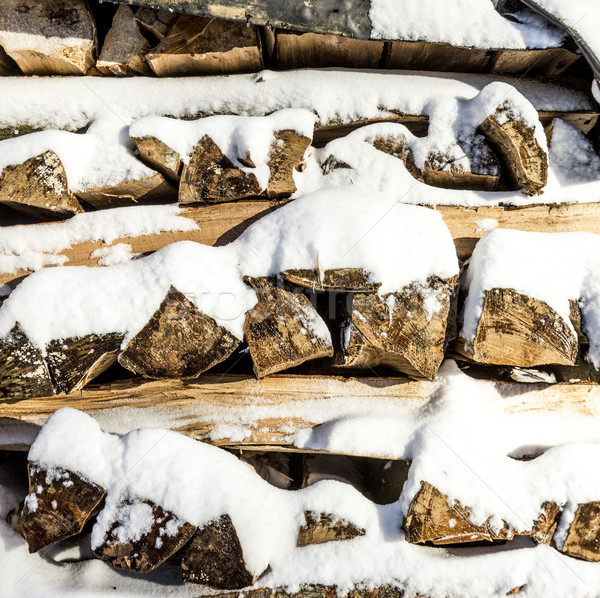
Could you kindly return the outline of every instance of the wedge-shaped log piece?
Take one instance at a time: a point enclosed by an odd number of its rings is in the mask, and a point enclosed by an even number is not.
[[[49,150],[22,163],[5,167],[0,174],[0,202],[16,210],[35,216],[52,217],[69,216],[84,211],[77,199],[69,190],[65,170],[57,154]]]
[[[105,371],[116,362],[123,335],[116,333],[110,334],[89,334],[82,337],[53,340],[46,347],[46,360],[56,387],[57,392],[67,394],[80,389],[97,376]]]
[[[172,286],[160,306],[146,325],[131,341],[119,357],[119,364],[141,376],[152,378],[196,378],[202,373],[228,357],[241,342],[225,328],[217,324],[214,319],[200,312],[193,302]]]
[[[516,292],[512,289],[495,288],[486,291],[482,313],[478,323],[474,341],[467,345],[464,340],[459,338],[456,347],[459,352],[477,363],[523,367],[527,368],[543,365],[575,365],[578,351],[578,337],[565,320],[546,303]]]
[[[115,516],[113,521],[103,522],[108,527],[102,543],[94,549],[94,553],[102,560],[117,569],[142,573],[147,573],[154,570],[185,545],[198,529],[193,525],[180,519],[171,512],[148,500],[125,500],[114,512]],[[128,521],[144,521],[145,525],[142,530],[134,530],[128,534]]]
[[[0,396],[11,398],[26,398],[52,395],[54,391],[49,371],[40,349],[32,344],[17,322],[6,338],[0,339]]]
[[[305,153],[311,142],[309,138],[289,129],[275,131],[275,141],[271,147],[268,163],[270,170],[270,176],[266,194],[268,198],[277,198],[288,197],[297,190],[293,177],[294,169],[298,168],[302,162]]]
[[[548,158],[547,154],[538,141],[535,134],[535,128],[520,120],[512,118],[508,115],[506,110],[499,110],[494,114],[489,116],[477,127],[494,148],[502,163],[503,169],[516,189],[524,188],[529,195],[541,194],[547,183],[548,175]]]
[[[128,181],[112,186],[89,189],[77,192],[78,197],[94,207],[100,209],[131,206],[129,205],[160,203],[169,203],[177,200],[177,191],[164,178],[159,172],[144,179]]]
[[[186,549],[182,561],[183,577],[185,581],[203,584],[216,589],[230,590],[239,589],[253,585],[263,571],[250,571],[245,561],[243,549],[232,521],[228,515],[223,515],[197,531],[191,542]]]
[[[135,13],[135,18],[139,25],[141,30],[146,34],[155,38],[158,40],[162,40],[180,15],[178,13],[165,10],[160,10],[143,7],[139,7]]]
[[[152,73],[145,59],[145,55],[150,49],[150,44],[140,31],[138,23],[134,16],[132,9],[126,5],[120,5],[115,13],[111,27],[105,39],[96,67],[100,72],[106,75],[125,76],[139,74],[144,75]]]
[[[397,292],[384,295],[356,293],[351,298],[351,314],[343,329],[340,349],[335,361],[337,366],[347,368],[370,368],[380,366],[390,367],[414,377],[433,380],[444,357],[449,315],[452,311],[453,295],[457,280],[456,276],[447,280],[430,277],[426,284],[414,283]]]
[[[36,552],[45,547],[81,532],[85,524],[97,511],[106,491],[100,486],[83,478],[79,474],[54,467],[50,471],[35,463],[29,463],[29,494],[26,498],[21,518],[23,534],[28,544],[30,552]]]
[[[515,532],[506,522],[500,530],[493,530],[489,520],[480,525],[474,525],[470,520],[470,509],[457,503],[453,506],[449,505],[447,498],[436,488],[427,482],[422,482],[421,488],[411,503],[404,525],[406,532],[406,540],[411,543],[420,543],[431,542],[437,545],[467,543],[484,541],[509,540],[514,537]]]
[[[254,370],[258,378],[299,365],[304,362],[333,355],[333,349],[329,330],[306,296],[280,288],[271,280],[264,278],[246,278],[245,280],[257,291],[258,303],[247,312],[244,327],[244,332],[254,366]]]
[[[92,15],[84,0],[66,0],[50,1],[28,0],[3,0],[0,4],[0,43],[8,54],[26,75],[84,75],[94,64],[94,47],[96,43],[96,30]]]
[[[318,291],[351,292],[361,292],[365,293],[377,291],[382,283],[373,282],[370,274],[364,270],[359,268],[339,268],[337,269],[329,269],[322,271],[303,269],[287,270],[282,273],[282,277],[287,281],[294,285]]]
[[[246,24],[227,21],[182,15],[156,48],[147,54],[146,58],[153,71],[160,76],[171,76],[195,74],[222,74],[255,72],[263,69],[263,59],[257,27],[247,27]]]
[[[570,556],[594,562],[600,561],[600,501],[594,501],[578,505],[574,518],[569,527],[566,538],[563,545],[562,552]]]
[[[181,167],[182,165],[179,153],[172,149],[154,136],[148,136],[141,138],[132,138],[136,145],[139,152],[140,159],[146,164],[160,173],[167,179],[173,182],[178,183],[180,179]]]
[[[531,534],[532,539],[538,544],[550,545],[557,526],[561,509],[556,503],[549,501],[542,504],[542,510],[532,529]]]
[[[341,541],[351,539],[365,534],[365,530],[356,526],[350,522],[330,514],[319,514],[308,510],[305,514],[305,522],[299,529],[297,540],[297,546],[301,547],[316,544],[320,544],[335,541]]]

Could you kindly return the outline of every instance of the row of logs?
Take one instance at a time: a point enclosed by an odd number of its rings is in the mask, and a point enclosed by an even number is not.
[[[581,56],[562,47],[540,50],[496,50],[454,48],[446,44],[367,41],[338,36],[277,30],[221,20],[174,13],[169,11],[121,5],[117,8],[101,7],[95,3],[88,5],[85,0],[62,0],[58,6],[50,0],[4,0],[0,9],[0,74],[85,74],[118,76],[141,75],[175,76],[196,74],[201,75],[255,72],[265,68],[331,67],[448,70],[463,72],[489,72],[501,74],[560,75]],[[103,20],[112,17],[112,22],[96,58],[98,36],[93,11]],[[54,38],[52,43],[42,41],[50,37]]]

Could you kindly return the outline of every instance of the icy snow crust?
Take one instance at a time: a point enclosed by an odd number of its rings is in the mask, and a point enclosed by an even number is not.
[[[371,0],[369,15],[372,25],[371,38],[376,39],[439,42],[457,46],[490,49],[525,49],[559,47],[565,38],[565,33],[547,22],[544,18],[534,13],[522,11],[511,16],[515,20],[509,20],[496,11],[492,0],[404,0],[399,4],[397,0]]]
[[[398,290],[412,282],[425,282],[432,274],[446,279],[458,274],[458,263],[451,235],[437,212],[425,208],[401,205],[393,200],[359,185],[320,192],[297,200],[269,214],[247,229],[236,241],[225,247],[213,247],[187,241],[172,244],[147,257],[105,268],[67,267],[42,270],[27,277],[7,299],[0,310],[0,335],[7,334],[18,321],[32,341],[43,349],[49,340],[95,333],[121,332],[126,334],[125,343],[144,326],[162,301],[171,285],[187,295],[201,310],[242,339],[245,312],[256,304],[256,292],[243,282],[243,276],[268,276],[289,269],[322,269],[357,267],[371,273],[373,280],[381,283],[380,294]]]
[[[370,453],[413,459],[409,477],[398,503],[376,507],[347,484],[326,480],[300,492],[286,492],[270,486],[244,465],[226,452],[161,429],[138,430],[121,437],[102,433],[92,418],[73,410],[57,411],[39,435],[28,456],[46,467],[67,467],[108,488],[107,514],[116,512],[121,496],[153,500],[191,523],[201,523],[227,511],[232,517],[252,568],[270,564],[270,570],[258,581],[258,587],[285,587],[292,591],[304,584],[335,584],[341,592],[357,584],[363,587],[391,584],[409,593],[441,598],[450,595],[472,598],[505,596],[510,589],[526,584],[527,598],[586,598],[599,596],[600,572],[597,565],[566,557],[551,548],[521,538],[505,546],[456,550],[409,545],[400,526],[422,479],[430,482],[451,498],[471,507],[473,520],[483,522],[492,514],[520,530],[529,529],[546,499],[564,506],[567,517],[578,503],[598,499],[600,484],[597,474],[599,416],[533,412],[507,413],[504,408],[505,399],[492,383],[468,379],[451,361],[442,366],[433,396],[426,404],[407,401],[394,409],[362,399],[341,417],[326,400],[304,406],[306,415],[321,411],[329,423],[313,431],[297,432],[295,445],[351,453],[373,448]],[[166,570],[138,579],[118,574],[97,561],[51,568],[37,555],[29,555],[24,541],[0,521],[0,567],[9,598],[25,595],[29,588],[40,588],[40,595],[54,595],[68,579],[73,591],[111,593],[114,585],[124,595],[140,596],[149,590],[146,579],[176,580],[181,573]],[[294,545],[304,508],[337,514],[366,529],[365,537],[297,549]],[[519,453],[522,446],[554,446],[533,461],[515,461],[506,455]],[[187,585],[169,588],[173,595],[196,596],[201,588]],[[0,493],[0,515],[19,499]],[[93,542],[99,542],[105,532],[102,516],[93,531]],[[12,580],[21,580],[13,591]]]
[[[485,291],[495,288],[509,288],[531,297],[544,301],[560,315],[571,329],[569,299],[578,301],[581,308],[584,332],[590,341],[589,358],[597,368],[600,363],[600,235],[582,232],[566,233],[542,233],[497,229],[485,234],[477,244],[469,263],[465,284],[469,290],[464,309],[464,321],[461,334],[468,343],[474,340],[484,301]]]

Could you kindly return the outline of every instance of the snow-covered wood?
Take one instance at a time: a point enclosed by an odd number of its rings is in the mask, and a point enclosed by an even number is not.
[[[365,530],[359,528],[350,522],[345,521],[335,517],[335,515],[322,513],[318,514],[308,510],[304,515],[305,517],[305,522],[298,530],[297,546],[299,547],[336,541],[342,541],[351,539],[365,534]]]
[[[573,519],[568,526],[561,548],[562,552],[570,556],[594,562],[600,561],[600,502],[594,501],[578,505]]]

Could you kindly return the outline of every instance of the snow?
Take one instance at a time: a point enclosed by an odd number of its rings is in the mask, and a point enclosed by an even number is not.
[[[560,119],[556,119],[553,126],[550,144],[549,155],[550,162],[554,168],[557,176],[563,184],[600,180],[600,155],[597,154],[592,145],[582,132]]]
[[[255,174],[262,189],[266,189],[270,173],[268,163],[271,146],[276,143],[275,132],[290,129],[311,139],[316,118],[311,111],[299,109],[288,109],[275,112],[265,117],[249,117],[226,115],[213,116],[193,121],[184,121],[161,117],[150,117],[137,121],[130,127],[129,134],[135,138],[154,136],[178,153],[186,164],[189,160],[189,156],[196,144],[206,135],[214,141],[224,155],[228,157],[235,166],[245,172]],[[252,160],[256,167],[249,167],[240,162],[239,158]]]
[[[579,301],[584,331],[589,340],[589,359],[597,368],[600,364],[600,279],[599,275],[600,235],[582,232],[566,233],[542,233],[497,229],[485,234],[477,244],[469,263],[465,281],[468,293],[464,309],[464,321],[461,334],[468,343],[474,340],[483,305],[485,291],[495,288],[508,288],[545,302],[560,315],[571,329],[569,300]]]
[[[522,11],[507,18],[496,11],[492,0],[403,0],[401,7],[396,0],[371,0],[369,15],[372,24],[371,39],[378,39],[416,41],[424,41],[450,44],[461,47],[520,49],[547,48],[560,46],[565,38],[564,32],[548,23],[545,19],[534,13]]]
[[[98,265],[103,266],[109,266],[114,265],[128,261],[135,257],[129,244],[122,243],[118,243],[108,247],[103,247],[96,250],[89,255],[91,259],[98,258]]]
[[[298,199],[265,216],[248,228],[236,241],[225,247],[211,247],[188,241],[171,244],[147,257],[102,268],[76,267],[49,268],[30,275],[11,294],[0,309],[0,334],[7,334],[17,321],[35,345],[43,349],[50,340],[94,333],[119,332],[125,334],[124,345],[143,327],[159,306],[171,285],[187,295],[202,312],[209,315],[239,338],[243,337],[244,314],[256,304],[256,293],[243,282],[243,276],[259,277],[277,274],[287,269],[326,269],[356,267],[369,272],[374,281],[381,282],[380,294],[393,292],[413,282],[425,282],[430,275],[448,278],[458,274],[458,263],[452,238],[439,213],[425,208],[401,205],[394,200],[365,188],[354,186],[328,190]],[[321,336],[327,334],[323,325]]]

